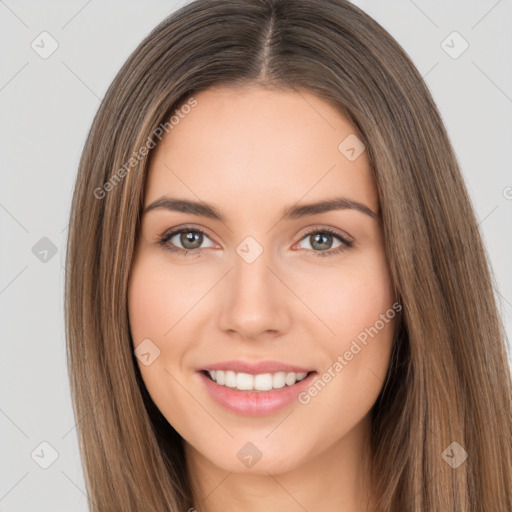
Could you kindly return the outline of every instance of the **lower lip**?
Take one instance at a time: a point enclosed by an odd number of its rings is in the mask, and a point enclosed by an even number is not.
[[[200,377],[213,399],[219,404],[232,412],[247,416],[263,416],[272,414],[282,409],[297,399],[298,395],[306,389],[310,385],[317,372],[311,372],[307,377],[291,386],[286,386],[282,388],[269,391],[243,391],[218,384],[203,373],[199,372]]]

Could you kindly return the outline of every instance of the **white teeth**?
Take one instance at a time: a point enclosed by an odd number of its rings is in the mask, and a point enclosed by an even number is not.
[[[278,372],[273,375],[272,386],[273,388],[278,389],[283,388],[285,385],[286,377],[286,373],[284,372]]]
[[[219,370],[215,371],[216,370],[209,372],[212,379],[213,380],[214,380],[220,385],[224,385],[225,383],[225,372]],[[215,373],[215,375],[211,375],[214,373]]]
[[[254,388],[254,376],[249,374],[243,373],[238,373],[236,377],[236,385],[237,389],[242,390],[253,390]]]
[[[295,372],[291,372],[286,375],[285,381],[286,385],[290,386],[294,384],[296,380],[296,376],[297,376]]]
[[[236,387],[236,376],[235,372],[231,371],[226,371],[225,374],[225,386],[232,387],[232,388]]]
[[[302,380],[307,376],[306,372],[297,373],[293,372],[283,372],[269,373],[253,375],[248,373],[218,370],[212,370],[208,372],[211,378],[218,384],[244,391],[268,391],[274,389],[279,389],[285,387],[285,385],[290,386]]]
[[[268,373],[266,374],[260,374],[255,376],[254,379],[254,389],[260,391],[267,391],[272,389],[272,383],[273,379],[272,374]]]

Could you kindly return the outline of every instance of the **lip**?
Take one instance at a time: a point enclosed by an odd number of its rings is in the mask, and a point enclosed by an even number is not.
[[[238,361],[231,361],[211,365],[198,369],[198,374],[204,386],[213,400],[227,410],[236,414],[247,416],[267,416],[285,408],[296,400],[299,394],[309,387],[317,374],[316,371],[298,366],[271,361],[267,361],[256,363],[250,363]],[[292,385],[269,391],[242,391],[218,384],[206,375],[205,371],[218,369],[249,373],[254,375],[261,373],[274,373],[279,371],[294,372],[299,373],[304,372],[309,373],[303,380]]]
[[[266,373],[274,373],[282,371],[284,372],[307,373],[313,371],[313,369],[276,361],[270,360],[267,361],[251,362],[239,360],[233,360],[229,361],[224,361],[198,368],[197,371],[210,371],[214,370],[233,371],[238,373],[242,372],[254,375]]]

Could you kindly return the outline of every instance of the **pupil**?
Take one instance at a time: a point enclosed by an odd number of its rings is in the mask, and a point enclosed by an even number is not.
[[[180,240],[182,244],[185,249],[194,249],[200,247],[202,242],[202,234],[200,233],[190,231],[188,232],[183,232],[181,235],[181,240]],[[190,243],[192,245],[187,245]]]
[[[311,244],[313,248],[325,249],[329,249],[330,248],[332,244],[331,235],[327,234],[324,234],[319,233],[312,235],[313,242]],[[321,240],[319,242],[319,247],[318,245],[315,247],[317,240]],[[328,241],[325,240],[330,240],[330,244]]]

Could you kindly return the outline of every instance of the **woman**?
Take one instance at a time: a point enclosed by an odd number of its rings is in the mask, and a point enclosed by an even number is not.
[[[351,3],[340,0],[197,0],[165,19],[137,48],[113,81],[95,118],[81,160],[72,207],[67,257],[66,314],[70,378],[91,510],[233,510],[504,511],[512,509],[511,386],[503,326],[497,313],[489,268],[476,221],[454,154],[432,96],[406,54],[384,29]]]

